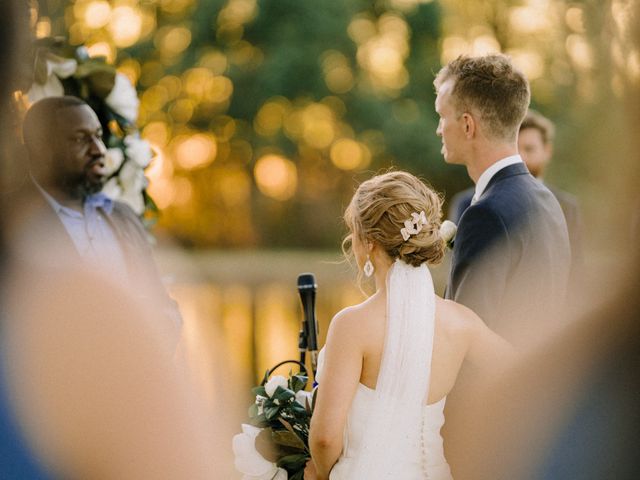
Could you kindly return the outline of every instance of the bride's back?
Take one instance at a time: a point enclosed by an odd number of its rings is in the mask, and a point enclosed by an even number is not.
[[[438,402],[447,395],[454,385],[463,361],[468,350],[475,323],[469,310],[453,302],[436,297],[435,326],[433,352],[431,362],[431,376],[427,403],[432,404]],[[371,389],[375,389],[380,367],[386,331],[386,293],[380,292],[361,304],[351,309],[355,321],[361,323],[361,334],[357,340],[361,345],[353,346],[361,349],[363,357],[360,383]]]

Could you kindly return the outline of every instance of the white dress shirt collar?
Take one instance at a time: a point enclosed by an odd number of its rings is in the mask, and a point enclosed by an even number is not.
[[[522,157],[518,154],[501,159],[493,164],[482,173],[477,182],[475,188],[475,192],[472,199],[472,204],[478,201],[484,192],[492,178],[494,177],[496,173],[510,165],[523,162]]]

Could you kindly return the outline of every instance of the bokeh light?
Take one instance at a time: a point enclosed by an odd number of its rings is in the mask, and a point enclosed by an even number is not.
[[[181,168],[187,170],[191,170],[205,167],[210,164],[215,160],[217,151],[217,145],[215,137],[211,134],[207,133],[197,133],[192,135],[180,135],[174,138],[172,142],[172,146],[176,163]]]
[[[94,1],[87,5],[84,14],[84,20],[87,26],[94,29],[100,28],[106,25],[111,20],[111,7],[108,1],[102,0]]]
[[[272,154],[266,154],[257,160],[254,170],[254,176],[259,190],[265,195],[274,199],[282,201],[288,200],[295,194],[297,185],[297,169],[295,164],[290,160],[280,155]]]
[[[333,144],[330,151],[330,156],[331,160],[335,166],[343,170],[352,170],[365,168],[370,164],[371,158],[371,154],[366,146],[352,139],[340,139]]]
[[[113,9],[108,27],[116,46],[121,47],[127,47],[132,45],[140,39],[142,31],[143,21],[141,13],[138,9],[124,4]]]

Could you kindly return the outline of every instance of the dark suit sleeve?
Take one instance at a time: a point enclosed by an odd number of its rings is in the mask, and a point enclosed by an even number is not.
[[[462,215],[469,206],[475,190],[472,188],[459,192],[452,197],[448,212],[448,219],[456,224],[458,224],[462,216]]]
[[[489,327],[500,313],[496,311],[496,307],[503,304],[502,300],[506,287],[511,255],[508,231],[502,219],[488,207],[478,204],[468,208],[456,235],[448,297],[470,308],[482,318]]]

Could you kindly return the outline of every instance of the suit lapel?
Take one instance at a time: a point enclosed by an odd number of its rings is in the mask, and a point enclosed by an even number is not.
[[[506,178],[516,175],[523,175],[530,174],[524,162],[519,162],[508,166],[500,170],[492,177],[484,191],[481,197],[485,195],[490,189],[493,186],[500,181]]]

